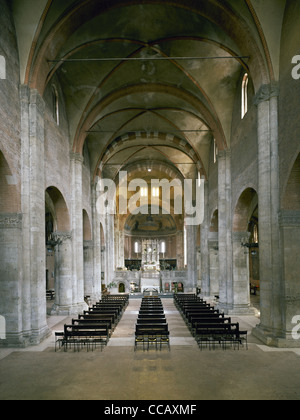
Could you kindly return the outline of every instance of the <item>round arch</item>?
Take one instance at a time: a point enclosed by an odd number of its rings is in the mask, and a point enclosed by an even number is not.
[[[54,214],[52,214],[54,218],[55,222],[55,230],[59,232],[69,232],[71,228],[69,211],[65,200],[60,190],[53,186],[47,188],[46,193],[46,201],[51,208]]]
[[[86,210],[84,208],[83,210],[83,240],[86,241],[91,241],[92,239],[92,232],[90,220],[89,216]]]
[[[233,219],[233,232],[247,232],[249,223],[251,216],[251,209],[253,209],[253,202],[255,201],[257,205],[258,198],[257,197],[257,193],[251,186],[243,191],[238,200],[235,209]]]

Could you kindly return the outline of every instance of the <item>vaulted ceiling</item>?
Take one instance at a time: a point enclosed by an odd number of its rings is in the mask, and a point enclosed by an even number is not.
[[[222,1],[210,0],[159,0],[145,1],[123,0],[37,0],[12,0],[20,53],[21,81],[44,93],[50,84],[59,83],[64,100],[69,127],[70,144],[74,152],[82,153],[84,149],[89,153],[92,176],[103,175],[114,178],[122,168],[145,171],[147,167],[159,168],[162,176],[171,166],[184,177],[207,176],[211,147],[215,139],[220,150],[230,146],[233,107],[242,73],[250,73],[255,89],[277,77],[278,50],[271,26],[281,24],[286,0],[265,0],[263,6],[259,0]],[[277,31],[275,37],[281,34]]]

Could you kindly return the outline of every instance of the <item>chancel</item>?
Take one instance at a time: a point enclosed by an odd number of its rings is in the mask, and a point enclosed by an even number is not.
[[[300,87],[299,72],[300,2],[296,0],[83,0],[0,0],[0,399],[119,399],[184,400],[238,398],[300,398],[300,344],[297,320],[300,314],[299,251],[300,239]],[[143,348],[135,351],[136,330],[141,331]],[[158,300],[165,312],[157,313]],[[142,305],[145,317],[137,317]]]

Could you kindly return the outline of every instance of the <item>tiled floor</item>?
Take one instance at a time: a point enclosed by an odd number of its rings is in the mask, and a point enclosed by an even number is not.
[[[251,330],[259,321],[254,316],[234,318],[241,323],[242,329],[249,329],[249,350],[242,349],[238,351],[230,350],[200,351],[171,300],[166,298],[163,302],[171,334],[171,350],[142,352],[142,350],[134,352],[134,328],[140,304],[140,300],[132,300],[108,345],[103,351],[97,350],[93,352],[54,352],[54,334],[41,345],[23,350],[11,349],[0,350],[0,400],[19,399],[50,400],[172,400],[185,401],[194,400],[245,399],[249,400],[266,399],[276,400],[287,399],[300,399],[300,350],[285,350],[271,349],[258,342],[251,334]],[[69,319],[62,317],[50,317],[49,326],[55,331],[62,330],[63,324]]]

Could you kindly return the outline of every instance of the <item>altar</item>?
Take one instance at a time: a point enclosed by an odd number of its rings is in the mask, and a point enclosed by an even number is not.
[[[141,290],[142,294],[145,290],[152,290],[154,289],[161,293],[161,281],[160,272],[158,272],[153,270],[151,271],[146,271],[142,273],[141,282]]]
[[[154,289],[160,292],[161,290],[160,264],[159,257],[159,240],[153,239],[142,240],[142,247],[143,251],[142,255],[142,259],[141,290],[142,294],[146,290]]]
[[[151,271],[159,271],[160,269],[159,265],[157,264],[144,264],[143,266],[143,270],[148,272]]]

